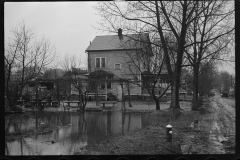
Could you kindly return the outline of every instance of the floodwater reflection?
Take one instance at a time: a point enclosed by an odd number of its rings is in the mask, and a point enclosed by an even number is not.
[[[91,143],[98,143],[106,138],[110,135],[118,133],[125,133],[146,127],[153,122],[149,113],[122,113],[121,111],[109,112],[87,112],[83,113],[67,112],[39,112],[16,115],[5,115],[5,132],[6,138],[5,151],[5,155],[59,155],[61,154],[66,155],[70,154],[80,148],[83,148]],[[55,129],[44,132],[36,134],[36,130],[46,127],[46,129],[50,127]],[[6,137],[11,137],[8,135],[17,135],[17,137],[8,139]],[[27,136],[28,133],[32,133]]]

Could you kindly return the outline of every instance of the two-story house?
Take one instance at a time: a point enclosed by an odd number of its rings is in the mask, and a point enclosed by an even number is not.
[[[141,82],[141,74],[144,70],[144,65],[143,67],[142,60],[147,56],[152,56],[152,54],[149,37],[148,33],[123,35],[121,29],[118,30],[118,35],[114,35],[98,36],[93,40],[87,48],[86,52],[88,55],[88,68],[89,76],[94,75],[102,75],[107,77],[105,78],[112,81],[101,82],[99,86],[99,95],[106,97],[107,93],[111,93],[117,96],[118,100],[121,100],[122,89],[119,81],[123,79],[129,81],[130,95],[133,97],[142,95],[142,91]],[[126,84],[124,84],[123,91],[124,95],[128,95],[128,88]]]

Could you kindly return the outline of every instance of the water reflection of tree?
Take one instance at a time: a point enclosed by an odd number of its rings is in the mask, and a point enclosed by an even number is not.
[[[131,118],[131,114],[129,114],[128,125],[128,133],[130,130],[130,126]]]
[[[126,113],[124,112],[122,112],[122,134],[124,134],[124,130],[125,118]]]
[[[6,135],[10,134],[9,128],[10,130],[10,126],[13,126],[14,131],[17,136],[14,140],[20,143],[20,153],[21,155],[25,154],[23,152],[24,145],[28,150],[28,151],[34,153],[33,149],[29,146],[24,138],[24,134],[26,133],[26,126],[25,129],[25,133],[22,128],[24,123],[25,123],[25,119],[23,122],[23,116],[19,115],[21,116],[14,117],[10,116],[6,118],[5,123],[6,123],[5,134]],[[7,141],[5,141],[6,156],[7,155],[9,155],[9,149]],[[16,147],[15,145],[14,147]]]
[[[107,112],[107,135],[110,135],[111,133],[111,112]]]
[[[70,137],[71,141],[71,145],[68,151],[70,153],[76,152],[78,150],[86,145],[87,145],[87,127],[86,112],[79,112],[81,113],[77,113],[79,114],[77,128],[78,126],[77,130],[77,134],[75,133],[71,133]]]
[[[5,117],[5,136],[9,133],[11,118],[11,116],[7,116],[9,117]],[[6,141],[6,137],[5,139],[5,154],[8,155],[9,155],[9,151],[8,146]]]
[[[124,134],[124,131],[125,123],[127,116],[126,118],[127,113],[126,112],[122,112],[122,134]],[[132,115],[128,113],[128,121],[127,130],[129,133],[130,129],[131,117],[131,116]]]
[[[5,143],[5,154],[8,155],[9,155],[9,151],[6,140]]]
[[[79,115],[79,121],[78,125],[79,125],[78,129],[78,133],[88,134],[87,133],[87,127],[86,116],[86,112],[80,112]]]

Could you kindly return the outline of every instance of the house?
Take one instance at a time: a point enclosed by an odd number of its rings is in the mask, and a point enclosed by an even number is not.
[[[110,93],[114,94],[118,100],[122,100],[122,92],[126,95],[128,95],[128,88],[130,93],[131,97],[137,97],[142,96],[143,92],[142,83],[142,74],[140,74],[144,72],[143,60],[153,55],[151,48],[149,36],[147,33],[138,34],[134,34],[122,35],[122,29],[118,29],[118,35],[95,36],[95,38],[86,49],[86,53],[88,54],[88,67],[89,77],[98,81],[98,95],[103,97],[106,101],[107,97],[107,94]],[[123,92],[121,86],[121,82],[127,82],[123,84]],[[88,95],[91,96],[95,96],[95,92]],[[138,62],[138,67],[133,64]]]

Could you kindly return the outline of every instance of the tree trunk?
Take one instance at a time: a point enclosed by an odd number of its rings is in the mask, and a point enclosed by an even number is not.
[[[178,78],[176,75],[176,79],[173,80],[173,83],[171,87],[172,94],[171,95],[171,103],[170,108],[176,109],[174,108],[180,108],[179,101],[179,89],[180,79],[180,75]]]
[[[194,71],[193,84],[193,93],[192,106],[192,110],[196,110],[197,108],[198,94],[198,67],[196,67],[198,66],[194,67]]]
[[[36,88],[36,106],[38,109],[38,83],[37,81]]]
[[[171,98],[171,103],[170,108],[177,109],[175,108],[180,108],[179,101],[179,93],[180,83],[181,69],[182,59],[182,55],[180,60],[180,57],[178,57],[177,64],[175,70],[174,77],[171,88],[172,93]],[[184,52],[179,52],[181,53],[177,52],[180,54]]]
[[[57,101],[59,101],[59,82],[57,80]]]
[[[158,98],[154,98],[156,105],[156,110],[160,110],[160,100]]]
[[[129,101],[129,107],[132,107],[131,100],[130,89],[129,82],[127,82],[128,91]]]
[[[82,107],[84,110],[87,103],[87,92],[84,92],[84,96],[82,104]]]
[[[126,110],[125,101],[124,96],[123,83],[121,83],[122,93],[122,108],[125,113]]]
[[[80,107],[83,100],[82,98],[81,100],[81,93],[79,89],[79,93],[78,97],[79,101],[78,105],[80,105],[77,107]]]

